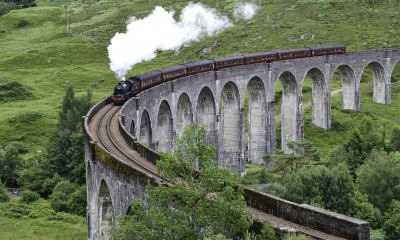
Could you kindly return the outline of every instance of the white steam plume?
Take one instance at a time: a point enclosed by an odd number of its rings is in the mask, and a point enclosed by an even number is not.
[[[237,21],[241,19],[248,20],[252,18],[255,14],[258,8],[258,6],[252,3],[240,3],[235,7],[233,17],[234,15],[235,20],[237,20]]]
[[[115,72],[117,77],[122,79],[135,64],[144,60],[146,61],[156,57],[156,50],[178,50],[182,45],[191,41],[198,41],[201,37],[206,35],[210,36],[216,34],[225,28],[232,26],[232,24],[227,17],[219,15],[216,10],[207,8],[200,4],[190,4],[182,10],[179,21],[173,20],[174,11],[168,12],[161,7],[157,6],[150,15],[142,19],[138,19],[133,17],[129,20],[126,33],[118,33],[111,39],[111,43],[108,48],[111,70]]]

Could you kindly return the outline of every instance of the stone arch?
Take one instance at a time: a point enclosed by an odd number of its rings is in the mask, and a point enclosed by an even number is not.
[[[214,96],[212,92],[209,87],[204,87],[201,91],[197,100],[197,107],[196,112],[197,120],[197,124],[204,126],[206,131],[206,137],[205,141],[207,145],[212,144],[216,144],[216,107],[215,100]]]
[[[350,66],[346,65],[342,65],[337,68],[338,69],[342,79],[342,109],[348,109],[358,111],[360,111],[360,96],[359,91],[357,88],[356,76],[353,70]]]
[[[182,93],[178,101],[177,108],[176,127],[176,131],[178,136],[182,136],[184,129],[189,125],[193,123],[192,103],[191,102],[189,97],[186,93]]]
[[[260,164],[263,163],[262,156],[265,155],[267,146],[266,139],[265,112],[266,108],[265,104],[265,89],[264,85],[262,81],[259,77],[252,77],[248,83],[247,88],[249,94],[248,109],[248,158],[251,162]]]
[[[99,191],[98,206],[98,218],[99,216],[98,222],[99,226],[98,227],[98,239],[101,240],[107,240],[111,238],[111,231],[112,227],[116,225],[115,216],[112,200],[109,189],[105,181],[103,180],[102,179]]]
[[[326,80],[325,76],[321,70],[317,68],[313,68],[308,71],[306,76],[310,77],[312,87],[311,102],[311,111],[312,109],[311,118],[311,122],[315,125],[319,127],[326,128],[330,128],[330,100],[327,95],[328,93],[326,85]],[[303,83],[304,86],[304,80]]]
[[[148,146],[151,146],[152,140],[152,131],[150,118],[148,113],[145,109],[142,113],[139,136],[139,141]]]
[[[386,72],[384,68],[380,63],[376,62],[370,62],[363,70],[363,73],[367,67],[368,66],[370,69],[372,73],[374,86],[373,91],[373,101],[379,103],[383,104],[387,104],[386,97],[386,76]]]
[[[222,125],[222,133],[220,137],[222,137],[221,145],[222,155],[219,159],[220,165],[224,167],[228,167],[233,172],[239,172],[241,164],[241,143],[242,135],[244,135],[244,131],[242,134],[242,119],[244,119],[244,111],[245,110],[241,111],[240,106],[240,97],[239,93],[238,88],[233,82],[229,82],[225,84],[221,93],[221,100],[222,106],[220,106],[221,110],[221,115],[220,128]]]
[[[171,152],[172,150],[173,138],[173,122],[171,110],[169,105],[167,101],[165,101],[165,100],[161,102],[158,113],[157,124],[157,138],[158,142],[157,146],[157,151],[167,152]]]
[[[291,141],[300,141],[303,137],[303,120],[301,115],[302,113],[302,101],[301,96],[298,96],[297,89],[297,85],[295,76],[290,72],[287,71],[282,73],[279,77],[281,81],[282,87],[282,94],[281,117],[281,144],[282,150],[288,152],[287,143]]]

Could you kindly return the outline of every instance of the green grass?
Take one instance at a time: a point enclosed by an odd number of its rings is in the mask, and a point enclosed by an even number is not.
[[[13,141],[22,141],[28,150],[25,159],[39,150],[45,151],[48,139],[56,125],[59,108],[66,89],[72,84],[77,95],[84,94],[88,88],[93,89],[93,97],[95,102],[110,94],[117,80],[114,74],[109,68],[107,47],[116,32],[125,32],[126,23],[130,16],[145,17],[159,4],[168,10],[175,10],[176,18],[189,1],[179,0],[103,0],[99,1],[91,0],[68,1],[64,0],[37,0],[38,7],[13,11],[0,18],[0,86],[15,81],[20,83],[33,94],[27,98],[22,100],[16,99],[0,103],[0,149]],[[154,60],[137,64],[127,75],[130,76],[156,69],[173,65],[218,57],[230,56],[239,53],[250,53],[274,50],[326,45],[341,44],[347,45],[348,51],[400,47],[399,29],[400,21],[400,1],[378,1],[374,6],[363,1],[291,0],[268,0],[257,2],[260,7],[254,18],[248,21],[235,22],[235,26],[225,30],[216,36],[204,38],[200,41],[186,45],[177,52],[173,51],[159,52]],[[362,91],[362,112],[341,111],[341,96],[332,97],[332,116],[333,128],[329,131],[310,125],[311,108],[304,109],[305,137],[318,147],[324,157],[334,146],[344,143],[351,132],[367,115],[375,120],[375,127],[380,129],[385,122],[388,133],[394,125],[399,125],[400,118],[397,108],[400,103],[400,87],[398,82],[392,84],[392,105],[381,105],[372,102],[372,85],[367,83],[372,80],[370,71],[366,70],[363,76]],[[86,227],[84,223],[74,224],[41,218],[16,218],[0,216],[0,231],[2,239],[73,239],[86,238]],[[203,0],[204,5],[215,8],[232,19],[233,8],[240,0]],[[248,169],[249,182],[256,183],[258,171],[262,168],[258,167]],[[332,91],[341,88],[341,78],[336,71],[331,87]],[[303,92],[304,104],[310,102],[311,92]],[[394,80],[400,79],[399,65],[394,74]],[[202,50],[209,47],[213,50],[209,53],[203,55]],[[277,101],[277,115],[280,115],[281,104]],[[310,88],[311,84],[308,79],[304,86]],[[274,90],[281,90],[280,81]],[[276,137],[280,136],[280,123]]]
[[[44,150],[49,134],[55,125],[57,119],[45,117],[30,123],[31,128],[13,124],[8,120],[27,110],[41,112],[47,116],[56,116],[63,96],[67,87],[72,84],[78,94],[85,92],[89,87],[93,90],[94,100],[97,101],[110,94],[117,81],[113,72],[109,70],[107,47],[116,32],[125,32],[126,22],[130,16],[145,17],[159,4],[168,10],[175,9],[176,17],[188,2],[167,0],[157,1],[152,0],[120,1],[107,0],[97,1],[63,1],[37,0],[38,7],[13,11],[0,18],[0,73],[0,84],[17,81],[32,89],[33,97],[23,101],[14,101],[0,104],[0,135],[5,137],[0,138],[0,147],[4,147],[9,141],[22,141],[29,149],[28,155],[32,155],[38,150]],[[128,74],[129,76],[164,67],[216,57],[230,56],[236,53],[248,53],[279,49],[335,44],[345,44],[349,50],[358,50],[400,46],[400,40],[397,36],[400,16],[400,7],[398,1],[384,2],[374,6],[356,1],[337,1],[335,6],[326,1],[315,2],[302,0],[290,0],[286,1],[270,0],[258,2],[260,7],[254,18],[248,21],[236,22],[234,26],[213,37],[206,37],[199,42],[195,42],[181,48],[179,52],[171,51],[160,52],[154,60],[137,64]],[[218,1],[204,0],[203,3],[232,18],[233,10],[238,0],[222,0]],[[200,52],[207,47],[212,47],[212,52],[204,55]],[[280,106],[278,101],[277,113],[279,116]],[[304,95],[305,103],[310,96]],[[67,12],[69,30],[67,32]]]
[[[87,225],[83,223],[77,224],[72,224],[61,222],[44,220],[30,219],[23,220],[4,217],[0,217],[0,227],[1,239],[6,240],[24,239],[29,240],[38,239],[36,240],[55,239],[87,239]]]
[[[65,213],[57,213],[52,209],[47,201],[41,199],[29,205],[20,203],[17,199],[13,199],[7,203],[0,203],[0,227],[1,239],[30,239],[87,239],[87,227],[85,218]]]

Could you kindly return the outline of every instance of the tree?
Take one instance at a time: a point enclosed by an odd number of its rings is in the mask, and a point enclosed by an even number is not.
[[[259,179],[259,183],[263,184],[264,183],[268,183],[269,179],[269,177],[268,176],[265,168],[262,168],[261,172],[258,178]]]
[[[76,186],[68,181],[66,180],[67,181],[62,181],[57,184],[54,189],[52,194],[50,196],[50,202],[51,206],[55,211],[59,212],[63,211],[64,212],[69,212],[69,209],[68,202],[71,196],[74,192],[76,188]]]
[[[4,181],[7,186],[15,186],[17,185],[17,181],[18,175],[17,175],[19,168],[21,165],[21,160],[20,153],[23,153],[25,150],[22,143],[18,142],[12,142],[7,145],[2,151],[0,148],[0,176],[3,183]]]
[[[25,163],[21,168],[19,172],[19,176],[17,181],[19,186],[24,189],[33,191],[39,193],[41,197],[46,198],[51,194],[53,190],[57,183],[65,180],[57,173],[55,173],[50,164],[50,161],[43,155],[36,155],[33,157],[28,159]]]
[[[20,7],[14,3],[2,2],[0,2],[0,17],[6,14],[12,10],[17,9],[21,8]]]
[[[7,191],[6,190],[6,189],[0,179],[0,203],[9,201],[10,199],[10,197]]]
[[[75,97],[72,85],[67,89],[59,115],[59,121],[57,127],[57,129],[51,138],[48,150],[50,162],[56,172],[61,176],[71,181],[76,182],[82,185],[85,181],[84,150],[83,145],[83,134],[81,128],[81,119],[89,110],[92,105],[91,99],[92,95],[91,91],[88,91],[86,96],[79,97]]]
[[[37,3],[36,5],[35,0],[4,0],[4,2],[11,3],[13,3],[23,8],[33,7],[37,6]]]
[[[331,170],[324,166],[310,167],[301,169],[299,173],[290,175],[286,180],[286,190],[283,198],[299,203],[305,203],[344,214],[350,213],[354,203],[354,186],[352,178],[345,164],[341,164],[332,170]]]
[[[381,211],[370,203],[368,201],[368,196],[365,194],[363,194],[356,190],[355,195],[354,213],[353,217],[364,220],[371,223],[371,228],[376,229],[380,228],[382,223],[382,218]]]
[[[279,172],[284,180],[287,173],[297,173],[299,169],[312,163],[312,162],[319,161],[319,153],[317,149],[312,146],[311,142],[303,140],[299,142],[294,141],[288,142],[287,146],[290,150],[290,153],[286,153],[281,150],[277,150],[277,152],[275,156],[266,155],[262,157],[266,163],[272,160],[276,161],[276,168],[273,172]]]
[[[349,153],[348,160],[349,168],[352,175],[355,180],[356,177],[356,172],[360,165],[361,166],[374,148],[384,148],[382,139],[377,131],[373,127],[371,118],[365,118],[360,127],[354,130],[351,136],[348,141],[343,147]]]
[[[394,153],[387,154],[386,152],[374,149],[364,165],[361,166],[357,174],[358,176],[356,182],[359,188],[360,192],[368,195],[368,201],[383,212],[387,209],[392,199],[399,199],[399,190],[397,186],[400,184],[400,166],[397,162]]]
[[[400,128],[398,127],[396,127],[392,130],[391,135],[390,142],[390,146],[391,150],[396,151],[400,151]]]
[[[131,204],[134,215],[128,217],[121,223],[119,227],[113,230],[113,239],[197,239],[204,238],[212,232],[212,236],[222,235],[231,238],[245,233],[252,223],[251,215],[245,211],[245,203],[243,195],[243,188],[238,185],[239,178],[237,174],[231,174],[229,169],[218,167],[215,161],[215,146],[204,144],[205,131],[204,127],[198,127],[197,132],[194,124],[185,129],[183,136],[175,140],[176,148],[173,154],[167,153],[161,153],[161,159],[156,163],[159,173],[170,180],[173,185],[169,186],[158,184],[157,186],[147,185],[147,205],[140,201],[136,201]]]
[[[400,239],[400,201],[394,200],[392,200],[389,210],[385,216],[387,220],[385,222],[383,226],[383,230],[384,230],[386,234],[386,238],[384,239],[392,240],[396,240]]]

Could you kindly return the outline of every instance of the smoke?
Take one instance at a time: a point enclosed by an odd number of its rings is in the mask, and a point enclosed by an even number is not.
[[[248,20],[252,18],[255,14],[258,8],[259,7],[252,3],[240,3],[235,7],[234,12],[234,14],[233,15],[236,21],[241,20],[241,19]]]
[[[128,22],[126,33],[116,33],[108,47],[110,63],[110,67],[115,73],[118,78],[122,79],[133,66],[137,63],[153,59],[156,55],[156,50],[178,50],[184,44],[193,41],[197,41],[204,36],[211,36],[218,33],[224,29],[233,25],[228,18],[219,14],[215,9],[206,8],[201,4],[188,4],[182,11],[178,22],[173,17],[174,11],[169,12],[161,7],[157,6],[150,15],[142,19],[138,19],[134,17],[130,18]]]

